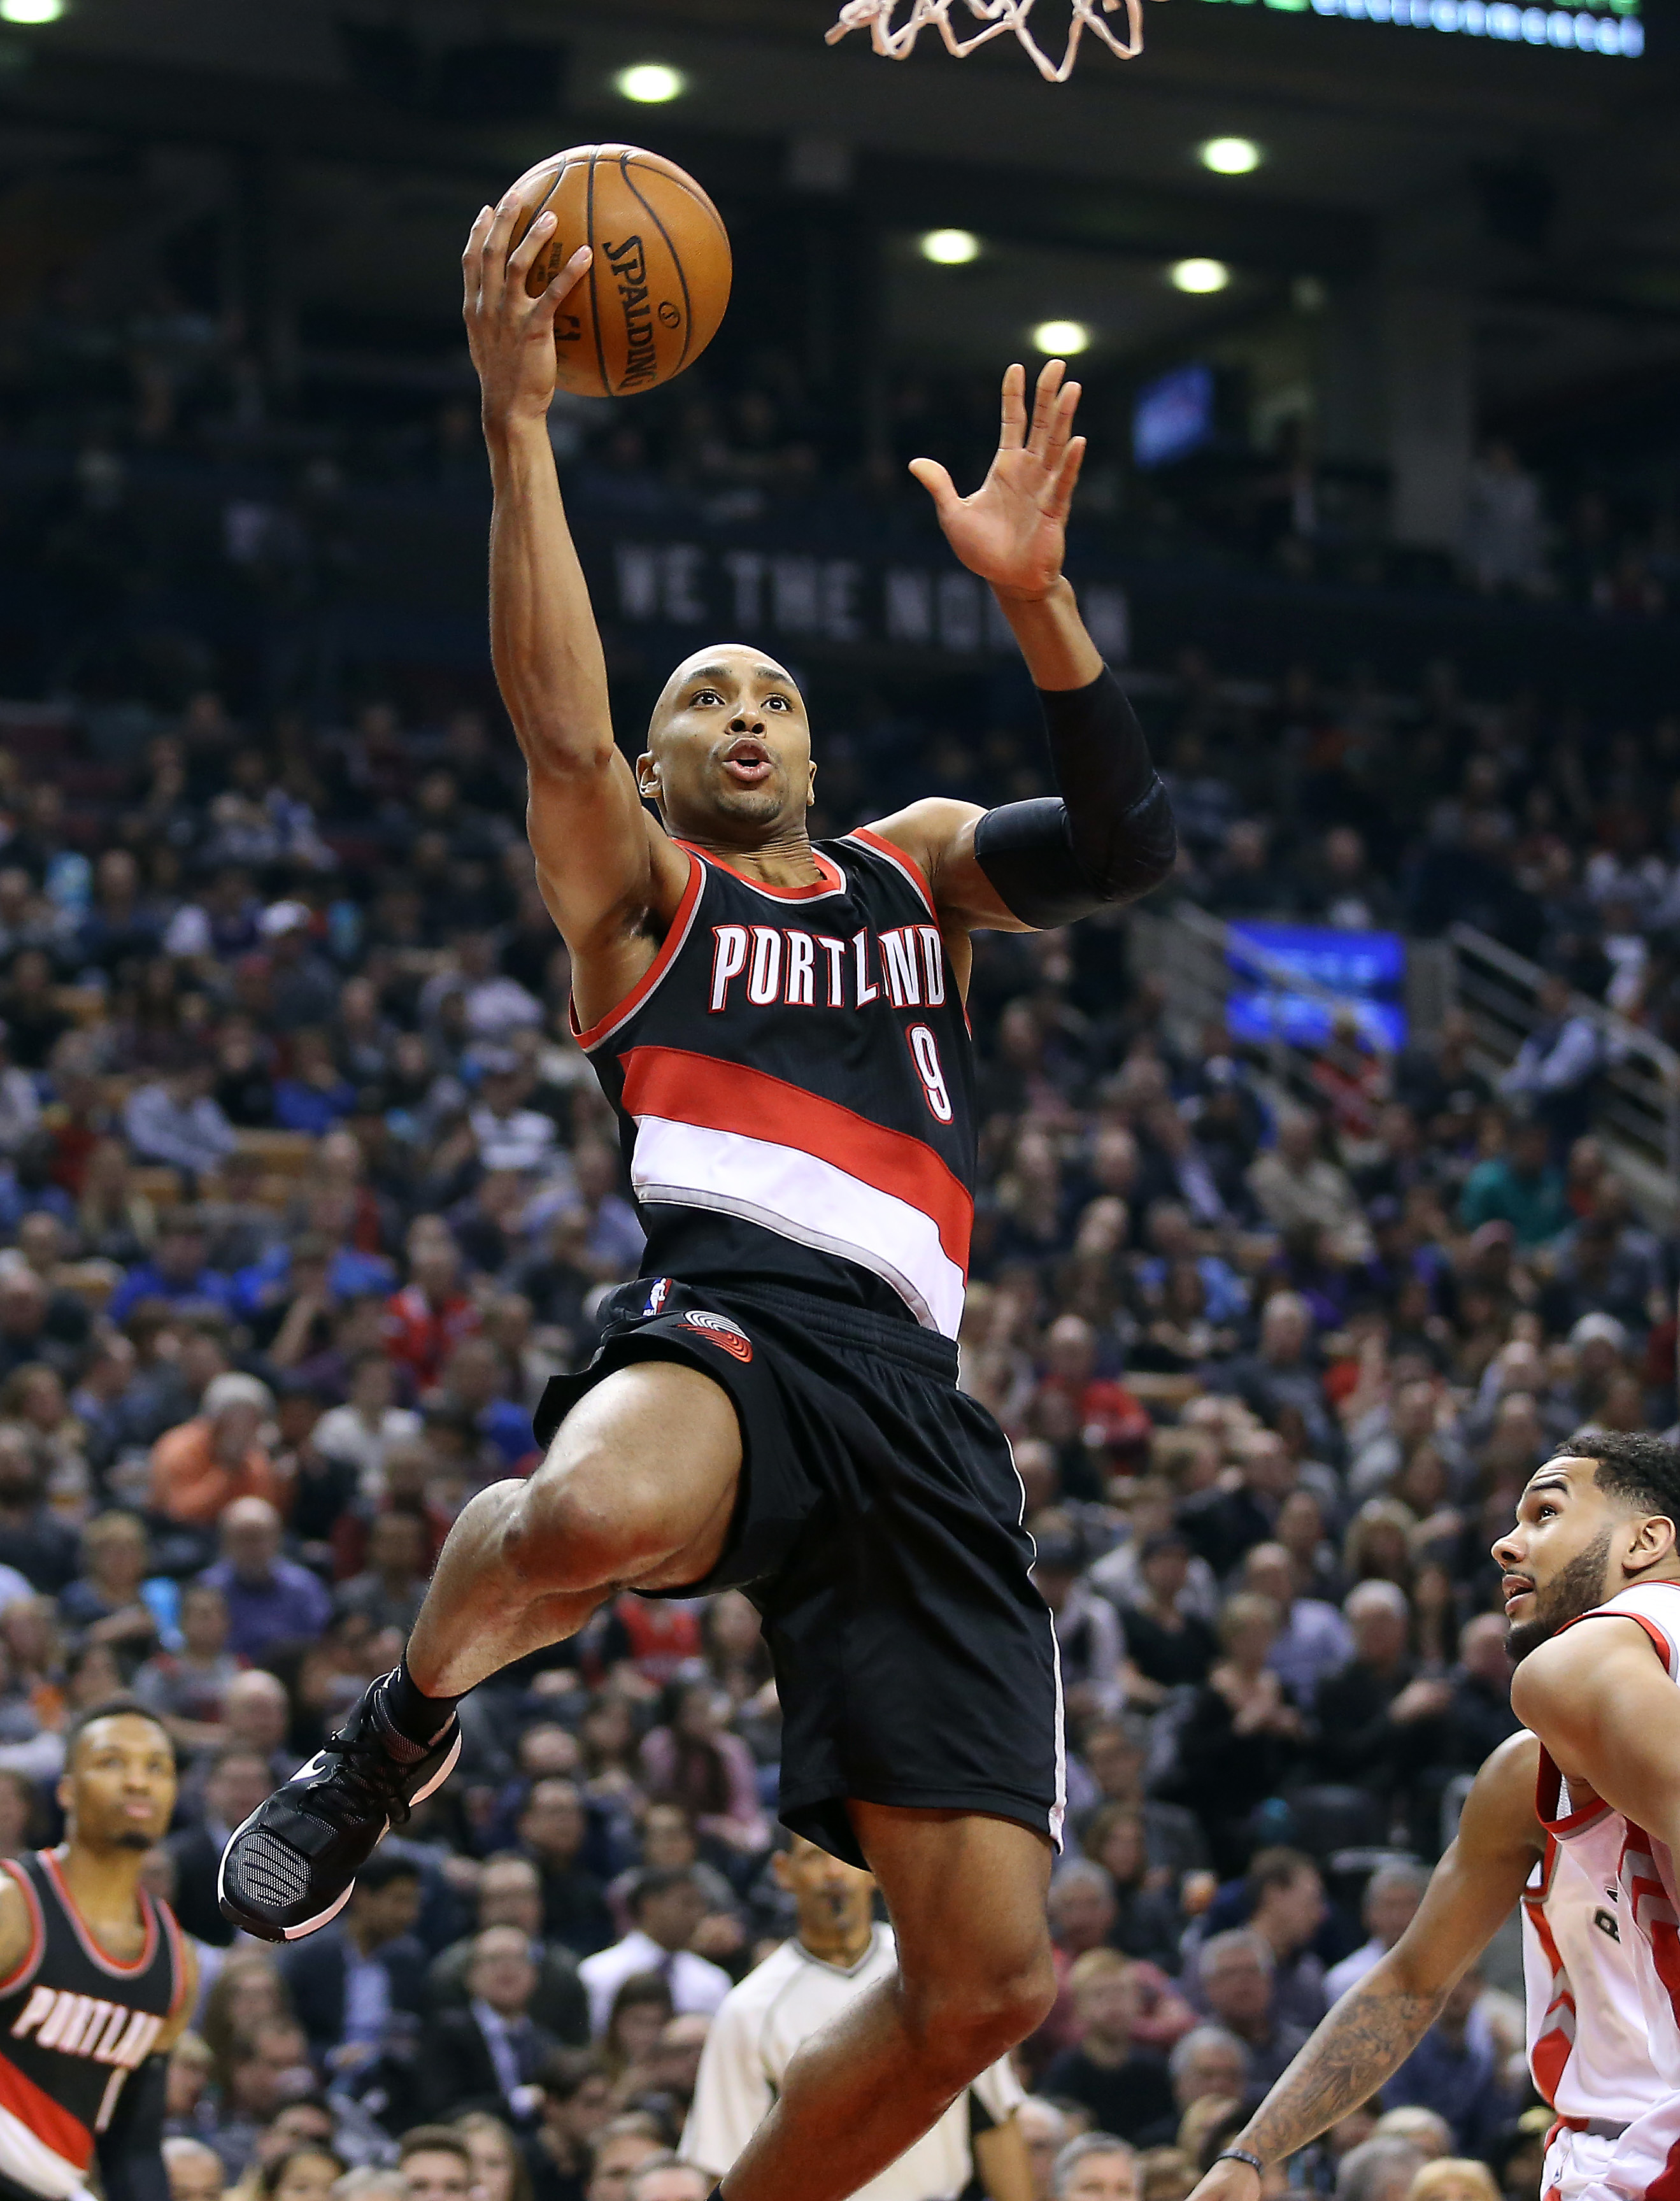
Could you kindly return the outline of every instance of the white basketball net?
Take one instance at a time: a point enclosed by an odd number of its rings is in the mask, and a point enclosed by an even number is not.
[[[907,0],[846,0],[836,25],[825,34],[831,45],[852,32],[867,28],[874,51],[894,61],[908,58],[922,29],[935,25],[949,52],[960,59],[993,39],[1013,32],[1047,82],[1065,83],[1075,67],[1082,37],[1088,29],[1122,60],[1135,57],[1143,48],[1142,0],[1072,0],[1072,11],[1064,55],[1059,65],[1053,63],[1033,37],[1028,24],[1036,0],[960,0],[973,20],[985,26],[964,38],[954,30],[949,16],[959,0],[908,0],[908,14],[896,26],[893,20]],[[1102,18],[1124,7],[1128,37],[1123,41]]]

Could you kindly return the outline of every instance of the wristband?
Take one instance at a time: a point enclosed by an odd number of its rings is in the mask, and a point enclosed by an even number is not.
[[[1236,2147],[1228,2147],[1220,2151],[1215,2157],[1213,2161],[1228,2160],[1239,2161],[1252,2168],[1263,2180],[1266,2166],[1258,2156],[1248,2151]]]

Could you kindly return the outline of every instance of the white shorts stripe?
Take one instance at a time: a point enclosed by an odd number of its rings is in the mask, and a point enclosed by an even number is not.
[[[644,1203],[690,1205],[735,1214],[807,1246],[838,1254],[878,1276],[896,1290],[920,1324],[955,1340],[962,1315],[966,1282],[963,1270],[945,1253],[935,1221],[919,1209],[831,1164],[777,1142],[652,1116],[638,1117],[631,1175],[637,1198]]]

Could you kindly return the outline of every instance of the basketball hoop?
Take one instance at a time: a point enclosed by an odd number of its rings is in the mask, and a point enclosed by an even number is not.
[[[1066,83],[1073,70],[1084,31],[1089,30],[1123,61],[1135,57],[1143,49],[1143,0],[1072,0],[1072,11],[1064,56],[1059,66],[1052,63],[1031,33],[1028,24],[1036,0],[960,0],[974,20],[986,26],[963,38],[954,31],[949,17],[956,0],[908,0],[909,14],[896,26],[893,20],[903,0],[845,0],[837,21],[825,36],[831,45],[854,31],[867,28],[875,53],[900,62],[908,56],[922,29],[935,25],[948,50],[959,60],[993,39],[1013,32],[1047,82]],[[1102,18],[1124,5],[1129,38],[1124,43]]]

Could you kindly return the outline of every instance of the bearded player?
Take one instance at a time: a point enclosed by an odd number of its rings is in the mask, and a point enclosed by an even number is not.
[[[1448,1996],[1521,1900],[1529,2067],[1536,2092],[1554,2112],[1541,2187],[1546,2201],[1577,2201],[1605,2169],[1624,2132],[1661,2102],[1666,2090],[1650,2058],[1632,1933],[1624,1933],[1613,1877],[1607,1886],[1575,1846],[1552,1839],[1536,1811],[1542,1748],[1534,1735],[1519,1732],[1491,1755],[1471,1787],[1455,1837],[1436,1869],[1416,1915],[1392,1949],[1342,1996],[1197,2187],[1194,2201],[1259,2201],[1268,2169],[1283,2163],[1380,2091],[1438,2016]]]
[[[1542,2191],[1549,2201],[1647,2195],[1680,2153],[1680,1973],[1671,1849],[1680,1836],[1680,1452],[1656,1437],[1582,1431],[1534,1474],[1520,1499],[1515,1529],[1492,1547],[1504,1575],[1508,1649],[1518,1662],[1513,1705],[1532,1729],[1501,1746],[1476,1778],[1458,1829],[1407,1931],[1364,1979],[1342,1997],[1197,2190],[1196,2201],[1256,2201],[1264,2175],[1377,2091],[1421,2038],[1450,1991],[1522,1895],[1530,2068],[1537,2091],[1559,2113],[1548,2139]]]
[[[84,1713],[70,1728],[57,1797],[67,1817],[67,1839],[61,1847],[0,1863],[0,2198],[14,2201],[81,2201],[97,2157],[97,2182],[108,2201],[167,2201],[169,2189],[162,2153],[166,2054],[187,2024],[197,1993],[194,1963],[169,1910],[139,1884],[144,1854],[167,1831],[177,1795],[173,1746],[155,1717],[132,1700],[117,1700]]]
[[[932,461],[914,463],[958,557],[993,587],[1041,693],[1060,796],[991,810],[935,799],[818,847],[806,831],[814,775],[807,708],[788,672],[755,647],[720,643],[696,653],[667,682],[634,770],[615,745],[601,644],[565,519],[544,420],[554,389],[553,312],[588,263],[580,250],[539,302],[526,297],[525,271],[549,234],[544,217],[508,260],[514,205],[483,211],[466,252],[466,310],[492,467],[491,626],[497,677],[528,766],[528,826],[543,898],[571,951],[574,1023],[614,1108],[649,1241],[643,1277],[612,1295],[605,1342],[588,1371],[552,1385],[538,1423],[549,1454],[529,1482],[496,1484],[464,1509],[443,1552],[402,1668],[373,1687],[351,1725],[232,1837],[222,1864],[225,1907],[239,1925],[274,1940],[308,1932],[335,1911],[385,1826],[443,1779],[459,1747],[455,1700],[514,1659],[571,1634],[617,1588],[687,1596],[748,1587],[764,1617],[784,1711],[781,1816],[792,1830],[876,1875],[895,1923],[900,1969],[799,2052],[772,2110],[725,2180],[730,2201],[841,2201],[893,2160],[1049,2009],[1054,1988],[1043,1900],[1063,1807],[1060,1692],[1052,1623],[1032,1582],[1020,1485],[997,1425],[955,1382],[975,1174],[974,1064],[963,1004],[973,930],[1055,926],[1149,890],[1174,861],[1172,813],[1136,720],[1089,637],[1061,570],[1065,522],[1084,449],[1060,362],[1044,368],[1029,420],[1022,369],[1005,376],[1001,445],[982,489],[965,500]]]

